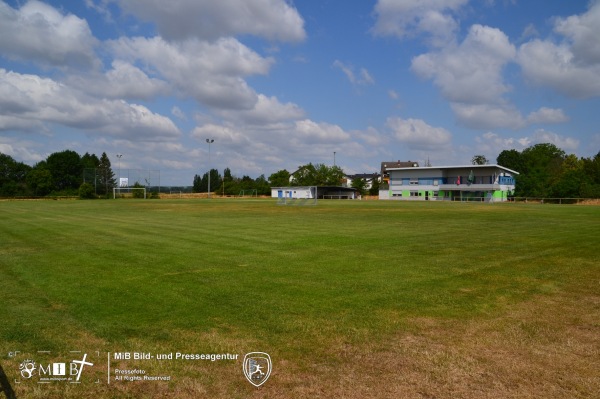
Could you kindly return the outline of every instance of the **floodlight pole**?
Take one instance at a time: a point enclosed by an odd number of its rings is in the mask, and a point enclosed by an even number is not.
[[[333,154],[333,165],[335,168],[336,164],[336,151],[334,151]]]
[[[210,167],[210,149],[211,145],[214,141],[214,139],[206,139],[207,144],[208,142],[209,152],[209,163],[208,182],[208,194],[207,192],[208,198],[210,198],[210,176],[211,172]]]

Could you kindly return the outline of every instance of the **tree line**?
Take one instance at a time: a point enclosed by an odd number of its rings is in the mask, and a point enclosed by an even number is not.
[[[210,191],[218,194],[229,195],[238,195],[243,191],[256,190],[257,195],[271,195],[271,187],[302,186],[339,186],[344,176],[344,172],[339,166],[328,166],[324,164],[315,164],[309,163],[299,167],[293,174],[284,169],[277,171],[266,178],[264,174],[255,179],[248,176],[239,177],[233,176],[229,168],[225,169],[223,175],[220,175],[217,169],[212,169],[201,176],[195,175],[193,181],[193,192],[208,192],[209,172],[210,174]]]
[[[38,197],[49,196],[78,196],[81,190],[85,196],[108,196],[116,184],[110,161],[104,151],[100,157],[86,152],[82,157],[72,149],[59,152],[53,153],[43,160],[37,163],[32,167],[21,162],[15,160],[10,156],[0,152],[0,197],[34,196]]]
[[[44,160],[36,163],[33,167],[17,161],[8,155],[0,153],[0,197],[33,196],[80,196],[86,198],[109,197],[116,182],[109,158],[104,151],[100,157],[86,152],[82,157],[72,149],[51,154]],[[534,145],[523,150],[504,150],[497,156],[497,164],[517,171],[515,196],[522,197],[555,198],[600,198],[600,152],[589,158],[579,158],[573,154],[569,154],[552,144],[545,143]],[[283,169],[271,174],[268,178],[262,175],[255,179],[245,175],[240,178],[233,175],[230,169],[226,167],[222,176],[215,168],[201,176],[195,174],[192,186],[193,192],[207,192],[209,172],[211,184],[210,191],[218,194],[231,195],[239,195],[242,190],[256,190],[257,195],[270,195],[270,187],[303,186],[339,186],[345,174],[340,167],[309,163],[300,167],[293,173]],[[365,182],[361,179],[353,179],[352,186],[365,194]],[[476,155],[471,162],[475,164],[484,164],[488,161],[484,156]],[[370,193],[376,195],[378,191],[378,182],[375,181]]]
[[[519,172],[515,179],[516,183],[515,196],[520,197],[555,198],[600,198],[600,151],[592,158],[579,158],[573,154],[567,155],[563,150],[552,144],[544,143],[531,146],[521,151],[513,150],[504,150],[497,156],[497,164],[513,170]]]

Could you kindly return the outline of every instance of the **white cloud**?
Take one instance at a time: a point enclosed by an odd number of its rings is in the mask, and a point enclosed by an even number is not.
[[[535,40],[521,46],[519,50],[518,61],[523,71],[524,76],[532,83],[541,86],[548,86],[568,96],[579,98],[587,98],[600,95],[600,64],[588,66],[577,64],[570,48],[565,45],[557,45],[547,41]]]
[[[209,123],[204,125],[195,127],[191,133],[191,137],[203,143],[204,143],[207,138],[215,139],[216,146],[226,146],[229,148],[236,148],[240,149],[251,146],[252,142],[249,137],[236,127],[228,126],[223,126]]]
[[[460,123],[472,129],[489,129],[498,127],[502,127],[516,129],[521,128],[525,126],[525,121],[519,111],[512,105],[506,102],[502,102],[490,104],[475,104],[452,102],[451,107]]]
[[[522,35],[521,33],[520,41],[524,41],[530,38],[539,36],[539,32],[533,24],[530,24],[524,28]]]
[[[171,114],[177,118],[181,120],[186,120],[187,118],[184,112],[177,106],[173,106],[171,110]]]
[[[600,96],[600,44],[598,40],[600,36],[600,2],[592,2],[590,8],[586,13],[566,18],[557,18],[554,28],[555,32],[564,36],[565,40],[559,44],[549,40],[534,40],[520,46],[518,54],[518,61],[523,71],[524,76],[533,84],[550,87],[566,95],[576,98],[586,98]]]
[[[369,146],[375,147],[384,146],[389,142],[388,137],[372,127],[370,127],[363,131],[356,131],[352,132],[355,137]]]
[[[147,100],[160,95],[168,94],[171,91],[166,81],[149,77],[146,73],[135,66],[127,62],[116,60],[112,62],[112,69],[103,74],[74,75],[67,79],[67,83],[87,93],[102,97],[118,99],[140,99]]]
[[[57,124],[90,131],[104,132],[114,136],[123,137],[139,140],[155,140],[161,138],[174,138],[180,135],[179,130],[170,119],[152,112],[146,107],[117,100],[98,99],[92,98],[75,89],[47,78],[43,78],[36,75],[21,74],[0,69],[0,98],[4,98],[5,107],[0,122],[10,120],[14,121],[12,128],[18,128],[19,121],[25,126],[31,126],[51,124]],[[9,93],[14,94],[9,98],[5,96]]]
[[[4,137],[0,136],[0,153],[6,154],[22,162],[29,164],[33,164],[43,159],[45,157],[36,150],[43,149],[39,144],[32,141],[16,138]]]
[[[565,115],[562,109],[555,109],[543,107],[538,110],[533,112],[528,115],[527,120],[530,123],[540,124],[549,123],[560,123],[565,122],[569,120],[568,116]]]
[[[138,37],[136,38],[124,38],[111,42],[110,46],[117,57],[130,62],[140,61],[156,71],[167,81],[174,85],[179,92],[211,107],[235,109],[252,109],[258,100],[257,95],[247,84],[243,77],[258,74],[266,74],[274,60],[270,58],[264,58],[233,38],[223,38],[210,43],[193,39],[175,43],[169,43],[159,37],[149,39]]]
[[[504,150],[509,150],[514,149],[520,151],[535,144],[546,143],[551,143],[568,152],[575,152],[579,146],[579,140],[572,137],[566,137],[541,129],[534,131],[532,136],[526,136],[518,138],[512,137],[504,137],[492,132],[488,132],[480,136],[476,137],[476,148],[478,152],[497,155]]]
[[[470,0],[378,0],[375,9],[376,21],[373,31],[376,35],[389,36],[395,36],[401,39],[413,37],[417,35],[425,34],[429,36],[431,44],[440,47],[453,41],[455,33],[458,28],[458,23],[453,15]]]
[[[436,84],[442,91],[443,96],[452,101],[471,103],[485,102],[490,103],[497,102],[502,95],[509,91],[510,87],[503,82],[502,75],[502,68],[513,59],[516,53],[514,47],[503,32],[497,29],[478,25],[473,25],[463,43],[457,47],[451,46],[442,51],[424,54],[413,59],[412,68],[419,76],[433,79]]]
[[[356,74],[354,67],[350,65],[347,65],[336,59],[333,64],[334,67],[340,69],[346,76],[350,82],[354,85],[362,86],[374,84],[375,82],[373,78],[366,68],[361,68]]]
[[[232,120],[240,121],[246,124],[261,125],[265,126],[282,122],[303,118],[305,113],[300,107],[292,103],[287,103],[283,104],[275,97],[268,97],[262,94],[258,94],[256,103],[252,109],[246,110],[238,110],[234,111],[226,110],[218,113],[228,120]]]
[[[295,136],[300,138],[302,140],[308,140],[313,143],[333,143],[345,141],[349,139],[350,135],[339,126],[327,123],[319,123],[306,119],[295,122]]]
[[[590,9],[585,14],[571,16],[567,18],[557,18],[555,25],[555,31],[563,35],[572,43],[571,50],[574,56],[576,62],[585,65],[598,65],[600,62],[600,42],[598,39],[600,36],[600,2],[596,1],[595,3],[591,3]]]
[[[429,53],[414,57],[411,69],[421,77],[433,79],[434,83],[439,87],[444,97],[450,101],[459,121],[466,126],[474,128],[519,127],[523,124],[521,114],[502,97],[512,88],[504,82],[502,72],[505,65],[514,59],[516,51],[506,35],[500,30],[480,25],[473,25],[464,41],[460,45],[447,47],[440,51]]]
[[[99,63],[94,52],[94,47],[97,43],[86,21],[72,14],[64,15],[51,6],[35,0],[27,1],[20,9],[13,9],[4,2],[0,2],[0,51],[6,56],[13,59],[33,61],[46,65],[62,67],[97,67]]]
[[[284,0],[255,0],[251,1],[243,0],[173,0],[165,2],[164,0],[115,0],[124,10],[135,15],[141,19],[155,23],[162,37],[168,40],[181,40],[195,37],[202,39],[213,40],[220,37],[250,34],[271,40],[288,41],[301,41],[305,39],[304,22],[295,8],[288,2]]]
[[[394,138],[403,144],[407,145],[410,149],[425,150],[440,150],[447,146],[450,142],[452,135],[446,129],[438,127],[432,127],[422,120],[418,119],[402,119],[398,117],[391,117],[386,120],[386,125],[392,132]]]
[[[522,138],[514,138],[510,137],[508,138],[502,137],[495,133],[491,132],[486,132],[486,133],[475,138],[477,152],[496,157],[501,152],[504,150],[508,150],[515,149],[519,151],[531,145],[531,139],[526,137]]]
[[[579,140],[571,137],[565,137],[552,132],[547,131],[543,129],[539,129],[533,134],[532,141],[535,143],[550,143],[555,145],[566,152],[572,152],[576,151],[579,146]]]

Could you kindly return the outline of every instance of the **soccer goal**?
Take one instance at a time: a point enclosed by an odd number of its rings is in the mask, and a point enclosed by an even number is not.
[[[113,187],[113,199],[120,198],[140,198],[147,199],[146,192],[146,187]]]
[[[241,197],[257,197],[257,189],[248,189],[244,190],[241,190],[238,196]]]
[[[295,206],[317,205],[317,186],[308,186],[306,187],[287,187],[278,189],[277,193],[278,195],[277,200],[278,198],[277,205]]]

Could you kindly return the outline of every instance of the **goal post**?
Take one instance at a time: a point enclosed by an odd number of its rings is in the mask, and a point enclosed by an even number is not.
[[[145,187],[113,187],[113,199],[117,199],[117,194],[119,198],[124,198],[123,193],[128,194],[126,198],[140,198],[147,199],[147,192]]]
[[[245,190],[241,190],[238,196],[241,197],[258,197],[257,193],[257,189],[243,189]]]

